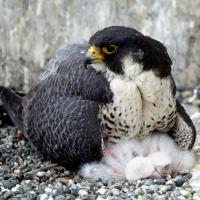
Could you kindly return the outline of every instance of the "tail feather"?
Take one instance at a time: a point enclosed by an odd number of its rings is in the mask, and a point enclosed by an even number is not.
[[[3,105],[8,114],[15,126],[16,126],[21,130],[23,130],[23,123],[22,116],[23,104],[22,106],[23,97],[22,97],[18,95],[13,91],[7,88],[0,86],[0,98],[3,103]]]

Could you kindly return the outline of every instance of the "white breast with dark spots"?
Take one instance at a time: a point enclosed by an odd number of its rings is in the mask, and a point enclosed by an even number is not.
[[[101,118],[102,116],[102,121],[101,119],[104,135],[104,136],[108,138],[108,141],[115,142],[113,141],[118,140],[122,137],[127,137],[130,133],[135,137],[141,128],[142,122],[142,106],[141,95],[138,89],[137,90],[137,85],[132,81],[126,81],[119,78],[116,78],[111,81],[110,86],[111,89],[113,93],[113,103],[108,105],[103,108]]]
[[[102,125],[104,138],[111,142],[117,143],[119,140],[127,138],[138,138],[143,136],[156,129],[162,131],[168,131],[170,127],[174,125],[176,114],[176,102],[173,96],[169,78],[161,79],[155,76],[155,74],[151,71],[148,71],[140,73],[135,80],[130,80],[124,79],[119,76],[113,78],[110,82],[110,87],[114,95],[112,104],[109,104],[102,108],[102,112],[100,116]]]
[[[136,83],[141,93],[143,105],[143,110],[142,108],[143,116],[143,124],[141,128],[141,134],[144,135],[149,133],[149,131],[156,130],[154,129],[165,132],[169,130],[174,125],[176,116],[176,100],[173,94],[170,79],[169,77],[161,79],[155,75],[153,71],[146,71],[139,75],[136,80]]]

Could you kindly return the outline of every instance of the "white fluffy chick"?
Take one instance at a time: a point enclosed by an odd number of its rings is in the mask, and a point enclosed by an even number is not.
[[[142,144],[141,142],[136,140],[131,140],[133,141],[122,141],[121,143],[117,144],[110,144],[110,143],[106,145],[104,153],[104,157],[100,163],[94,162],[93,162],[83,165],[81,169],[80,168],[80,173],[83,177],[91,179],[97,179],[101,178],[103,180],[124,179],[125,177],[125,173],[126,167],[128,162],[139,155],[141,155],[143,151],[142,148]]]
[[[84,164],[81,168],[79,172],[85,178],[95,180],[100,179],[106,181],[111,180],[115,180],[115,181],[119,180],[124,179],[124,176],[120,175],[122,174],[116,173],[115,174],[114,169],[102,163],[92,162],[90,163]]]
[[[155,152],[164,152],[170,156],[171,162],[169,172],[169,174],[176,174],[181,171],[190,169],[194,164],[195,162],[195,157],[193,153],[191,151],[185,150],[180,149],[176,143],[168,136],[164,134],[154,134],[156,135],[148,136],[144,139],[141,141],[144,148],[144,154],[142,155],[148,155]],[[162,159],[161,156],[160,159]]]
[[[134,140],[130,140],[132,141],[122,141],[121,143],[117,144],[110,144],[106,145],[105,151],[104,154],[103,163],[104,163],[113,169],[117,172],[123,175],[124,175],[127,163],[134,158],[143,154],[143,149],[142,144],[140,141]]]
[[[195,159],[193,153],[189,151],[185,151],[180,149],[169,136],[162,134],[157,134],[146,137],[145,139],[139,141],[137,140],[124,141],[118,144],[107,144],[105,150],[104,157],[100,163],[95,162],[86,164],[81,168],[80,172],[83,177],[93,179],[113,180],[113,179],[117,180],[122,179],[135,180],[143,178],[159,178],[164,177],[170,174],[175,174],[183,170],[189,169],[194,165]]]
[[[130,181],[134,181],[139,179],[144,178],[150,177],[153,173],[154,171],[154,167],[150,159],[146,157],[140,156],[137,157],[133,159],[130,162],[129,161],[125,170],[125,178]]]
[[[128,163],[125,171],[125,175],[126,179],[130,181],[134,181],[143,178],[159,178],[167,176],[171,162],[172,161],[170,157],[167,153],[163,152],[156,152],[148,155],[147,157],[139,156],[133,159],[129,162]]]

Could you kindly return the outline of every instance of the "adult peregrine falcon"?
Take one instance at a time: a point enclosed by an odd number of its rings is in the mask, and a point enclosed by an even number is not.
[[[140,138],[156,130],[167,133],[172,136],[177,144],[184,149],[191,149],[194,143],[196,134],[195,127],[184,109],[175,98],[176,89],[174,81],[171,74],[171,68],[172,62],[164,45],[158,41],[151,38],[140,33],[136,30],[132,28],[119,26],[115,26],[106,28],[95,33],[89,40],[89,46],[86,58],[86,62],[98,71],[102,72],[110,84],[111,91],[113,92],[113,102],[104,106],[101,113],[101,122],[103,129],[104,138],[111,142],[117,142],[123,138]]]
[[[192,122],[182,106],[175,99],[175,85],[171,73],[171,61],[164,46],[159,42],[149,37],[143,35],[134,29],[126,27],[116,26],[106,28],[96,33],[90,38],[88,46],[82,45],[75,45],[69,46],[60,51],[50,63],[49,69],[38,84],[32,89],[28,93],[25,97],[19,97],[7,88],[0,87],[1,97],[5,107],[14,123],[25,133],[27,137],[36,148],[40,152],[47,158],[64,165],[69,169],[76,170],[84,163],[101,159],[103,154],[103,138],[108,141],[115,143],[125,138],[140,138],[148,134],[158,130],[171,135],[180,147],[187,149],[192,148],[195,140],[195,129]]]

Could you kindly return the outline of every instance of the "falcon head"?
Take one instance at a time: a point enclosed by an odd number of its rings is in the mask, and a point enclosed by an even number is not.
[[[161,78],[165,77],[169,75],[171,71],[171,66],[172,62],[168,54],[165,46],[160,42],[142,34],[136,30],[132,28],[120,26],[111,26],[98,31],[90,38],[89,43],[89,47],[86,56],[85,60],[86,64],[93,64],[93,67],[101,71],[105,71],[109,70],[116,74],[123,75],[130,79],[133,79],[140,73],[144,70],[153,70],[157,76]]]

